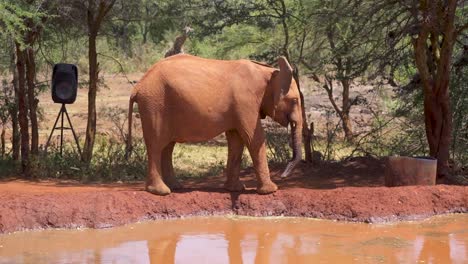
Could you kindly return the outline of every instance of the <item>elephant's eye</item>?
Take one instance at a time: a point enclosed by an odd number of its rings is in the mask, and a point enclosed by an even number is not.
[[[294,104],[297,104],[298,103],[298,99],[296,98],[294,98],[293,101]]]

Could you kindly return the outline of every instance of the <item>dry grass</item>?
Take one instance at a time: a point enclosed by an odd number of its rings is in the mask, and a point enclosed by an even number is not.
[[[211,145],[195,144],[176,144],[173,155],[174,170],[176,175],[181,178],[200,177],[219,174],[226,166],[227,152],[227,147],[223,146],[210,144]]]

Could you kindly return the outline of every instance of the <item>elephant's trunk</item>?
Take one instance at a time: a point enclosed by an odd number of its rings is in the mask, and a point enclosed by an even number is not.
[[[291,127],[291,135],[292,141],[293,155],[292,160],[288,163],[286,168],[282,174],[281,177],[286,177],[290,175],[290,174],[301,160],[302,158],[302,127],[298,126],[296,122],[292,122],[290,123]]]

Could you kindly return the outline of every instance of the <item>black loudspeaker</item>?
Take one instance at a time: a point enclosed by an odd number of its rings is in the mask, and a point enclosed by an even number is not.
[[[78,78],[78,71],[76,65],[70,64],[61,63],[54,65],[52,79],[52,98],[55,103],[68,104],[72,104],[76,99],[77,94]]]

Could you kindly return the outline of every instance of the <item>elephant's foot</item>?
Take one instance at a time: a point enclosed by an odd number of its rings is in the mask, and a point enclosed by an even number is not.
[[[278,188],[276,184],[271,181],[268,182],[259,184],[259,185],[257,188],[257,193],[260,194],[269,194],[275,192]]]
[[[171,191],[167,185],[161,182],[161,183],[154,185],[147,185],[145,190],[153,194],[160,195],[167,195],[171,193]]]
[[[176,179],[174,177],[170,177],[172,178],[165,179],[165,182],[169,188],[173,190],[180,189],[183,187],[181,183]]]
[[[240,181],[237,181],[233,182],[227,182],[224,184],[224,188],[229,191],[232,192],[240,192],[245,190],[245,185]]]

